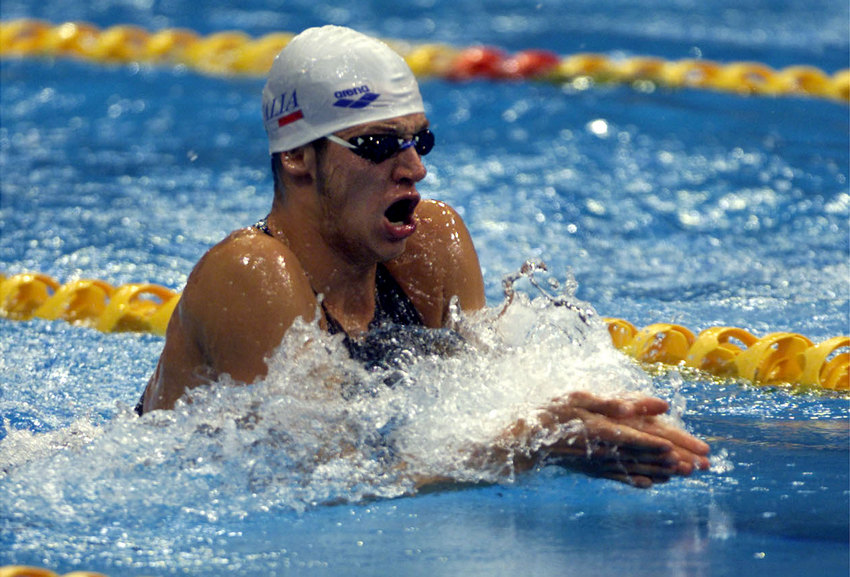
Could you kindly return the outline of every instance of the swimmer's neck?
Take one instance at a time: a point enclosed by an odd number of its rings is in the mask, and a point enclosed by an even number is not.
[[[298,268],[303,269],[315,294],[321,295],[323,308],[339,323],[348,334],[355,335],[366,331],[375,314],[376,271],[377,260],[347,257],[340,251],[336,250],[325,241],[316,218],[305,217],[296,210],[291,210],[279,204],[277,198],[266,223],[272,236],[287,246],[297,261]]]

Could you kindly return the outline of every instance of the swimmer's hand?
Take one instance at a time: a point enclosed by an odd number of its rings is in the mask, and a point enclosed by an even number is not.
[[[613,479],[643,489],[667,481],[674,475],[688,476],[696,469],[708,469],[709,446],[681,429],[658,418],[670,408],[665,400],[651,397],[640,397],[632,399],[607,399],[583,392],[576,392],[565,398],[557,398],[538,412],[536,422],[520,420],[505,431],[498,445],[512,461],[515,470],[525,470],[540,462],[551,462],[595,476]]]

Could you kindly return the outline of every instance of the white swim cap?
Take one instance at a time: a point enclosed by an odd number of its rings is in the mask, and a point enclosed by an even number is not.
[[[275,59],[262,95],[264,124],[269,138],[269,153],[287,151],[352,126],[414,113],[424,113],[424,107],[415,77],[403,58],[382,42],[345,27],[326,26],[306,30],[291,40]]]

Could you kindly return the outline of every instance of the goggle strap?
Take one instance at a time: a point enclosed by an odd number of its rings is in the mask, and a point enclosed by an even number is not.
[[[331,141],[335,143],[350,149],[357,149],[358,147],[343,139],[332,134],[325,137],[326,139]]]

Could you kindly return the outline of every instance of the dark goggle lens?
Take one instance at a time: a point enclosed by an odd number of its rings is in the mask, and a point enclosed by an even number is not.
[[[434,134],[428,129],[424,129],[414,135],[411,141],[407,141],[394,135],[364,135],[352,138],[348,141],[357,148],[351,150],[360,156],[377,164],[385,161],[404,149],[412,146],[420,156],[426,156],[432,149],[435,142]]]

